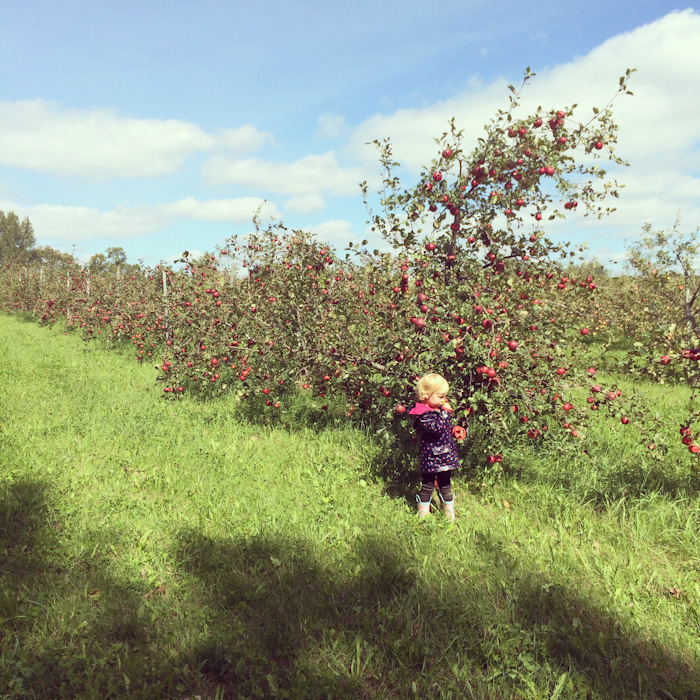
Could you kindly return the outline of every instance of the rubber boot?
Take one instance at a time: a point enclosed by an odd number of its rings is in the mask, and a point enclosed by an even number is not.
[[[454,495],[451,501],[445,501],[440,493],[440,495],[443,505],[443,509],[444,513],[448,520],[454,522],[455,518]]]
[[[421,519],[426,517],[430,512],[430,501],[425,503],[421,502],[419,497],[417,494],[416,498],[418,505],[418,515]]]

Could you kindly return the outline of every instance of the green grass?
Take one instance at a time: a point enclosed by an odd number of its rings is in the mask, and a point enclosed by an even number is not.
[[[410,489],[381,479],[384,449],[363,432],[297,407],[286,429],[251,421],[235,401],[164,401],[153,368],[77,339],[0,315],[0,698],[425,698],[528,699],[697,698],[700,685],[700,582],[698,481],[686,451],[674,448],[655,459],[616,426],[604,424],[588,439],[588,453],[562,453],[556,445],[504,455],[513,472],[496,483],[486,483],[479,472],[463,473],[456,481],[458,523],[450,525],[438,513],[419,523]],[[682,394],[645,386],[673,428],[682,412]]]

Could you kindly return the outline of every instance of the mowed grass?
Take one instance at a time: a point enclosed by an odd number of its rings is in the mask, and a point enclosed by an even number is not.
[[[387,455],[368,435],[339,422],[314,423],[312,411],[286,429],[247,420],[235,400],[165,401],[152,368],[65,335],[0,315],[0,698],[494,698],[700,698],[700,582],[698,481],[688,451],[674,448],[654,459],[617,425],[604,424],[587,440],[588,453],[522,448],[505,455],[513,474],[493,482],[474,470],[456,479],[458,520],[451,526],[438,513],[419,523],[410,491],[379,478]],[[683,391],[648,386],[656,410],[668,413],[671,434],[682,417]]]

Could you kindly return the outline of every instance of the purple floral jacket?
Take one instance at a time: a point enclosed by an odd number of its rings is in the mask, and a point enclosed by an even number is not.
[[[452,433],[451,413],[449,411],[432,409],[425,404],[418,402],[408,413],[415,416],[414,425],[420,437],[419,456],[419,464],[421,473],[434,473],[456,469],[460,466],[457,448]]]

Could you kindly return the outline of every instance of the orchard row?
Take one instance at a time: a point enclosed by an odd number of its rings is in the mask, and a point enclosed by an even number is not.
[[[678,285],[671,270],[655,275],[640,266],[640,275],[616,292],[611,281],[569,270],[575,251],[546,237],[545,222],[558,217],[604,213],[602,201],[616,190],[595,159],[614,156],[616,129],[608,106],[584,124],[574,120],[573,109],[555,109],[515,119],[516,91],[509,109],[498,113],[470,155],[462,152],[462,134],[453,127],[438,141],[438,155],[411,189],[401,188],[389,143],[378,144],[384,175],[379,214],[373,213],[366,186],[362,185],[374,232],[394,249],[390,254],[352,244],[344,256],[306,232],[289,230],[280,224],[261,226],[243,240],[231,239],[218,254],[196,264],[183,257],[180,268],[160,267],[121,277],[114,274],[92,276],[82,268],[3,270],[2,309],[30,313],[49,326],[62,319],[88,337],[132,345],[137,359],[157,364],[165,396],[231,392],[271,413],[282,410],[292,392],[309,392],[323,409],[331,396],[342,397],[349,417],[404,436],[416,378],[432,370],[448,378],[457,424],[472,423],[478,459],[498,465],[504,447],[517,441],[555,439],[566,449],[578,449],[590,420],[605,416],[626,430],[636,428],[652,452],[659,443],[656,424],[638,397],[595,380],[603,361],[609,365],[611,343],[633,323],[639,344],[627,369],[656,375],[667,370],[687,379],[695,369],[689,335],[659,330],[677,311],[671,298],[660,293]],[[622,297],[648,299],[647,311],[621,314]],[[691,452],[698,452],[689,424],[680,436]]]
[[[646,433],[645,407],[613,386],[603,387],[595,379],[606,345],[589,340],[602,334],[610,316],[601,313],[599,289],[590,275],[578,279],[546,266],[524,268],[512,259],[493,267],[486,284],[476,284],[455,265],[440,270],[440,256],[426,246],[415,259],[381,255],[352,263],[306,234],[277,227],[255,233],[243,246],[233,241],[204,267],[159,268],[120,278],[115,275],[91,276],[82,268],[59,271],[5,271],[3,307],[8,310],[33,314],[44,325],[64,322],[87,338],[131,345],[137,360],[156,364],[165,395],[236,393],[241,399],[259,401],[260,409],[274,413],[297,391],[308,392],[325,408],[330,395],[343,395],[349,416],[403,432],[416,378],[428,371],[442,372],[451,383],[458,424],[481,421],[489,432],[484,458],[498,463],[503,446],[520,438],[538,440],[550,437],[576,441],[584,436],[590,417],[599,412],[625,426],[631,422]],[[244,270],[244,275],[231,274],[226,268]],[[491,260],[482,250],[483,266]]]

